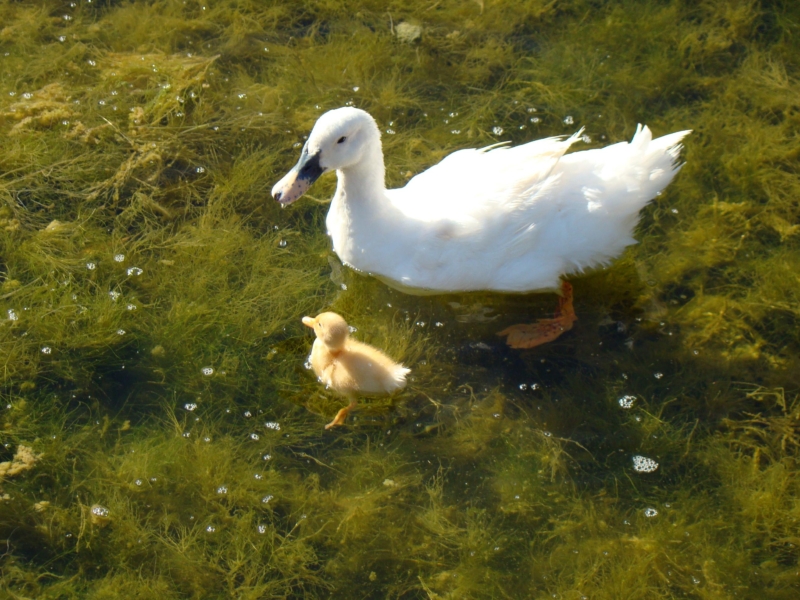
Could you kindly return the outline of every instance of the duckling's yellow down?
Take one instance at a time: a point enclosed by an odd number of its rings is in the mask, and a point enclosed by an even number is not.
[[[373,346],[349,338],[349,329],[345,320],[338,314],[331,312],[324,312],[314,318],[304,317],[301,322],[313,329],[317,337],[313,345],[310,358],[311,365],[319,380],[329,389],[351,398],[350,406],[341,410],[327,428],[343,423],[350,409],[355,406],[354,396],[390,394],[405,387],[406,376],[411,370],[397,363]]]

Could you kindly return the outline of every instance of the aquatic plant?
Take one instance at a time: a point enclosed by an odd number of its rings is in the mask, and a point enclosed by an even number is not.
[[[0,586],[10,597],[65,598],[241,597],[558,598],[795,598],[798,590],[798,222],[797,130],[800,98],[800,9],[796,2],[758,0],[642,1],[346,2],[56,2],[0,2],[0,461]],[[322,111],[349,103],[370,110],[382,128],[390,185],[398,185],[457,148],[571,133],[585,125],[585,148],[629,139],[639,121],[659,133],[691,127],[680,175],[643,213],[638,245],[607,269],[574,279],[577,326],[550,347],[512,353],[494,334],[505,325],[552,312],[552,297],[475,294],[420,298],[404,295],[339,264],[324,235],[324,212],[334,181],[322,179],[312,198],[282,211],[267,195]],[[363,338],[413,368],[407,390],[393,401],[365,401],[347,427],[328,434],[321,428],[339,406],[303,367],[312,340],[299,318],[328,309],[342,313]]]

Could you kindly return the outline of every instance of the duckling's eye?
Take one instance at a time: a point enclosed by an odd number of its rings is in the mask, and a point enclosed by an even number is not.
[[[338,139],[337,143],[340,144],[344,143],[346,140],[347,139],[346,136],[342,136],[342,137]]]

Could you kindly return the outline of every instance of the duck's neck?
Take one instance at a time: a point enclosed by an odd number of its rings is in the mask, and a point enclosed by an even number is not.
[[[338,181],[337,196],[342,196],[342,200],[353,208],[352,202],[364,203],[377,206],[383,203],[385,195],[385,169],[381,144],[379,139],[375,139],[370,145],[365,148],[362,160],[356,164],[337,171]]]
[[[337,171],[338,185],[327,218],[327,228],[332,240],[334,250],[343,262],[358,270],[372,272],[378,259],[375,252],[374,239],[385,239],[382,229],[386,223],[393,223],[397,221],[391,213],[396,210],[387,198],[385,184],[385,170],[380,140],[376,139],[366,150],[361,161],[357,164]]]

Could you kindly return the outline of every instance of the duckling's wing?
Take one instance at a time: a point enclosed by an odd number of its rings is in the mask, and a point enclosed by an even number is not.
[[[389,394],[406,386],[405,377],[411,371],[400,364],[395,362],[376,348],[355,340],[349,340],[345,349],[337,358],[343,376],[346,371],[348,380],[354,391],[363,394]]]
[[[479,149],[467,149],[454,152],[432,167],[410,179],[404,188],[389,191],[389,200],[408,217],[427,222],[443,220],[450,220],[470,229],[470,225],[485,226],[485,220],[495,215],[515,210],[535,196],[538,188],[547,185],[554,167],[578,136],[580,132],[567,139],[560,137],[551,137],[510,148],[501,144]]]

